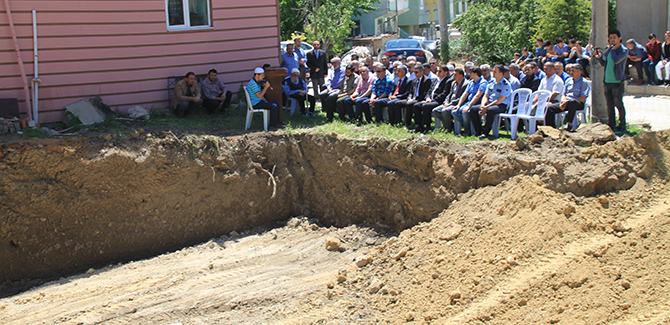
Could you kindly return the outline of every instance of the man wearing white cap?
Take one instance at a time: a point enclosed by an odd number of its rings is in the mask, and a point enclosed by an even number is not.
[[[288,97],[296,99],[298,103],[300,109],[300,113],[304,115],[306,112],[305,103],[307,91],[306,84],[304,80],[300,78],[301,73],[298,68],[293,68],[291,71],[290,76],[284,80],[283,89],[283,94],[284,101],[285,103]]]
[[[264,96],[270,86],[269,82],[265,81],[265,70],[259,67],[254,70],[254,75],[248,84],[247,89],[252,105],[254,109],[263,109],[270,110],[270,118],[269,127],[274,130],[279,124],[279,103],[266,101]]]
[[[325,80],[325,84],[324,85],[325,89],[319,93],[321,103],[323,105],[322,109],[325,113],[328,111],[326,106],[332,103],[332,110],[336,109],[335,108],[335,103],[337,99],[341,89],[341,83],[345,76],[345,69],[341,67],[341,60],[339,56],[336,56],[331,59],[331,63],[333,67],[329,72]]]

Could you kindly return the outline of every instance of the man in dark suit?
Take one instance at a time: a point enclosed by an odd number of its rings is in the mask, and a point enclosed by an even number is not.
[[[428,75],[424,75],[423,65],[418,62],[415,66],[416,79],[413,80],[409,99],[406,104],[405,121],[406,127],[411,131],[416,131],[415,125],[422,125],[421,116],[416,114],[414,107],[415,104],[419,104],[426,99],[430,90],[432,89],[432,81]],[[412,123],[412,117],[414,114],[414,123]]]
[[[415,116],[420,116],[420,121],[418,131],[427,132],[431,129],[431,118],[433,109],[443,104],[451,90],[451,86],[454,80],[453,77],[446,77],[449,73],[447,65],[442,65],[437,68],[437,74],[438,80],[433,83],[433,87],[426,97],[424,101],[419,102],[414,105]]]
[[[310,70],[310,79],[311,77],[314,96],[310,97],[309,101],[310,103],[309,114],[313,114],[315,110],[316,97],[321,91],[324,84],[325,75],[327,74],[327,56],[326,52],[320,49],[321,43],[320,41],[314,41],[313,45],[314,49],[311,53],[307,54],[307,64]]]
[[[407,75],[407,67],[401,64],[397,68],[396,74],[398,78],[398,82],[395,86],[394,91],[390,97],[389,95],[389,102],[387,103],[389,118],[389,123],[392,125],[399,125],[402,121],[402,108],[404,108],[407,103],[408,98],[410,94],[412,81],[410,81]]]
[[[433,109],[432,114],[436,120],[440,120],[442,123],[442,128],[451,133],[454,129],[453,117],[451,111],[458,105],[467,85],[468,81],[465,77],[463,69],[457,68],[453,76],[453,82],[449,93],[443,104]]]

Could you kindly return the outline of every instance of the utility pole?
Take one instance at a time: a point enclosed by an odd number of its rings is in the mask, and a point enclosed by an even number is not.
[[[592,0],[592,19],[591,44],[595,47],[601,48],[603,53],[607,46],[608,34],[608,0]],[[604,89],[604,68],[600,67],[597,69],[594,68],[593,62],[591,66],[592,92],[592,115],[599,121],[604,123],[607,119],[607,110]]]
[[[450,15],[447,3],[448,0],[437,0],[439,20],[441,40],[441,46],[440,53],[442,62],[449,62],[449,41],[448,20]]]

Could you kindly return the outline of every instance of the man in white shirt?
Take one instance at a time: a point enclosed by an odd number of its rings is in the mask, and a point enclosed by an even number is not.
[[[552,94],[550,98],[550,103],[558,103],[560,96],[563,92],[564,83],[562,78],[556,74],[556,68],[554,62],[546,62],[544,68],[545,72],[547,76],[541,80],[538,90],[546,90],[551,92]],[[534,114],[535,110],[537,106],[537,101],[538,97],[536,95],[533,99],[533,103],[534,105],[531,114]]]

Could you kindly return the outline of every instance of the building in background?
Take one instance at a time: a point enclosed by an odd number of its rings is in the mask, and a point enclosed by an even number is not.
[[[39,122],[45,123],[63,120],[65,105],[99,95],[107,105],[122,112],[139,104],[147,108],[168,106],[168,76],[182,76],[190,70],[200,75],[212,68],[219,70],[219,77],[231,90],[237,90],[240,84],[251,79],[253,69],[266,63],[278,66],[280,56],[279,9],[277,0],[248,0],[242,3],[231,0],[124,0],[112,1],[32,0],[9,0],[10,7],[27,76],[30,81],[34,72],[32,9],[37,10],[37,28],[39,55],[39,75],[42,82],[39,88]],[[0,98],[15,98],[25,101],[22,81],[4,3],[0,3]],[[20,103],[21,112],[27,111],[25,104]]]
[[[439,36],[436,27],[439,23],[439,17],[437,7],[437,0],[383,0],[377,4],[377,9],[362,15],[351,17],[356,23],[357,27],[353,32],[353,36],[366,36],[398,32],[401,37],[418,36],[422,36],[428,39],[435,39]],[[461,0],[446,0],[449,2],[447,9],[449,17],[448,22],[452,22],[456,17],[467,10],[467,5],[465,1]]]

